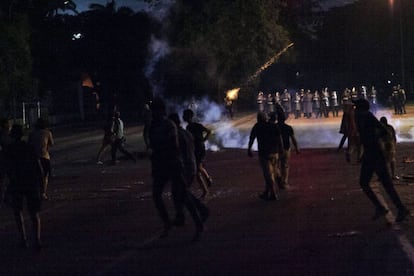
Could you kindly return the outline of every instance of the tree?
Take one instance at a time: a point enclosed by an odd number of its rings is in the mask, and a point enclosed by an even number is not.
[[[30,27],[27,16],[18,12],[13,9],[13,1],[6,3],[2,3],[0,17],[0,99],[2,103],[2,116],[12,116],[12,104],[31,96],[35,95],[36,91],[36,81],[32,76],[32,65],[30,41],[31,36]]]
[[[32,66],[32,47],[33,31],[43,20],[45,16],[52,16],[56,15],[58,9],[68,9],[75,10],[76,6],[73,1],[66,0],[42,1],[18,0],[5,0],[0,2],[0,99],[3,103],[3,116],[10,116],[12,108],[9,103],[17,103],[18,101],[29,100],[37,95],[38,80],[33,77]]]
[[[197,1],[179,0],[173,8],[171,15],[171,23],[168,32],[168,37],[172,50],[166,61],[158,69],[163,70],[168,93],[175,95],[209,95],[218,100],[222,100],[225,90],[236,87],[245,86],[248,78],[263,64],[290,42],[288,34],[280,23],[279,13],[283,5],[282,1],[274,0],[258,1],[260,0],[245,1],[241,0],[227,1],[212,0],[208,1]],[[241,98],[251,98],[250,92],[246,89],[240,93],[246,93]]]
[[[122,6],[118,8],[116,6],[116,0],[112,0],[105,5],[94,3],[90,4],[89,7],[91,13],[96,13],[97,15],[101,15],[105,17],[112,16],[126,16],[126,17],[134,15],[135,13],[131,8],[124,6]]]
[[[116,8],[116,1],[110,1],[106,5],[90,4],[90,10],[81,14],[83,39],[79,40],[76,46],[77,52],[81,54],[75,59],[84,71],[92,73],[101,84],[104,90],[102,95],[106,103],[110,102],[119,104],[122,108],[125,117],[127,111],[136,112],[141,103],[145,102],[149,98],[148,89],[144,74],[145,63],[148,52],[148,46],[153,23],[147,14],[142,12],[135,12],[129,8],[125,7]]]

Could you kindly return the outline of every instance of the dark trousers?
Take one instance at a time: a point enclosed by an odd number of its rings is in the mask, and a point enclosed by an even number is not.
[[[201,219],[205,218],[208,215],[209,211],[208,207],[190,191],[190,188],[195,178],[194,172],[187,172],[190,171],[186,169],[185,178],[186,179],[187,195],[192,203],[193,203]]]
[[[175,170],[170,167],[170,169],[159,171],[153,171],[153,199],[157,210],[164,224],[164,227],[170,227],[170,222],[169,215],[162,197],[163,192],[168,182],[171,182],[171,189],[173,201],[176,212],[176,217],[178,221],[184,219],[184,207],[186,207],[190,214],[197,228],[202,227],[201,219],[197,211],[195,203],[192,197],[186,187],[186,182],[183,173],[179,170]]]
[[[128,159],[132,159],[133,160],[135,159],[134,156],[123,147],[123,139],[120,139],[118,138],[112,143],[111,148],[111,153],[112,161],[115,162],[116,160],[116,154],[118,150],[125,155]]]
[[[364,192],[378,210],[383,207],[376,195],[373,191],[369,184],[374,172],[378,175],[379,179],[388,195],[393,203],[399,210],[403,210],[405,208],[401,201],[399,196],[394,188],[391,176],[388,170],[387,164],[385,158],[376,154],[375,156],[364,156],[362,160],[360,175],[360,185]]]

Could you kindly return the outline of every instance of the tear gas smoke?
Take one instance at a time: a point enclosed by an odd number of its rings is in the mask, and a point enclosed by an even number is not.
[[[151,2],[146,10],[147,13],[160,22],[163,23],[166,18],[167,17],[171,7],[175,4],[175,0],[157,0]]]
[[[203,99],[197,100],[184,101],[183,103],[170,103],[169,110],[172,110],[177,113],[182,117],[184,109],[191,108],[194,112],[195,116],[194,121],[201,123],[212,130],[212,136],[206,143],[206,149],[213,151],[217,151],[223,148],[247,148],[249,136],[248,132],[239,129],[233,126],[233,122],[229,120],[227,116],[223,116],[225,111],[224,106],[212,101],[205,97]],[[182,124],[185,129],[186,123],[184,121]],[[257,149],[257,145],[254,145],[253,149]]]
[[[243,130],[238,129],[234,127],[233,123],[229,121],[223,121],[217,123],[213,125],[214,137],[214,142],[217,148],[247,148],[249,139],[249,131]],[[254,145],[252,149],[257,150],[257,145],[256,140]],[[209,144],[209,149],[212,146]]]
[[[216,151],[225,148],[232,148],[247,149],[251,127],[256,123],[253,114],[249,120],[242,119],[247,123],[241,123],[236,120],[229,120],[227,116],[223,116],[224,112],[224,107],[214,102],[209,101],[206,97],[197,102],[197,112],[198,116],[197,120],[208,127],[213,131],[212,137],[206,144],[207,150]],[[300,148],[337,148],[342,137],[339,132],[341,119],[339,118],[333,120],[331,116],[330,119],[323,118],[317,119],[296,120],[291,117],[287,121],[294,129],[296,138]],[[403,130],[403,123],[401,119],[392,119],[392,111],[385,108],[380,108],[376,115],[378,119],[383,116],[387,117],[389,124],[393,125],[396,131],[398,142],[412,141],[414,134],[414,127],[408,130]],[[253,145],[253,150],[257,150],[257,140]],[[188,101],[183,109],[187,108]]]
[[[148,44],[150,54],[147,63],[145,70],[145,75],[149,81],[150,85],[151,85],[154,96],[162,94],[162,84],[156,82],[153,78],[153,74],[156,66],[159,61],[169,53],[169,47],[167,41],[161,38],[157,38],[152,34],[149,46]],[[171,7],[175,2],[174,0],[157,0],[159,1],[154,1],[146,11],[150,15],[157,20],[162,24],[166,21],[165,19],[167,16]]]
[[[160,59],[167,55],[169,52],[169,47],[167,42],[156,38],[152,35],[151,38],[149,46],[150,53],[150,57],[147,64],[145,71],[145,75],[148,79],[150,84],[151,85],[154,96],[156,96],[162,94],[162,88],[160,84],[160,83],[155,82],[152,75],[153,75],[155,68],[156,64],[158,63]]]

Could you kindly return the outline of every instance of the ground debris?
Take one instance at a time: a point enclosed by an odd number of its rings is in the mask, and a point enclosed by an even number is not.
[[[359,235],[361,235],[361,232],[357,231],[348,231],[346,232],[339,232],[334,234],[330,234],[329,237],[335,237],[339,238],[346,237],[351,237]]]
[[[414,159],[409,157],[404,157],[403,159],[403,163],[414,163]]]
[[[414,174],[405,174],[403,175],[400,176],[405,180],[414,180]]]

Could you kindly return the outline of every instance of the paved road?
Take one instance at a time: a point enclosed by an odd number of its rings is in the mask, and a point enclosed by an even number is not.
[[[280,200],[276,202],[263,202],[256,195],[264,188],[257,157],[248,158],[245,149],[221,148],[208,154],[207,167],[215,179],[211,189],[212,195],[207,203],[211,210],[201,242],[191,243],[194,228],[189,219],[183,228],[175,228],[166,239],[157,239],[161,225],[151,199],[150,164],[144,157],[135,163],[123,160],[116,166],[98,166],[93,163],[100,139],[100,132],[78,132],[58,137],[53,155],[55,168],[50,187],[51,200],[45,203],[42,215],[44,248],[40,254],[17,247],[14,223],[8,208],[0,208],[0,275],[170,275],[383,275],[414,275],[414,217],[399,225],[392,223],[396,212],[390,205],[391,212],[386,218],[374,222],[370,220],[373,208],[358,187],[359,166],[356,162],[346,163],[343,153],[337,153],[333,147],[305,148],[300,155],[293,155],[291,167],[290,190],[280,192]],[[414,158],[414,143],[398,143],[398,170],[400,174],[408,176],[414,172],[414,163],[404,162]],[[301,119],[297,122],[290,120],[299,134],[303,129],[313,132],[323,124],[330,133],[337,132],[338,126],[335,120],[318,121],[318,124],[308,124]],[[414,211],[413,180],[403,179],[395,184],[408,208]],[[128,129],[128,147],[138,153],[143,149],[139,126]],[[235,122],[243,137],[254,122],[254,113],[238,118]],[[383,195],[378,182],[374,178],[372,184]],[[166,191],[165,197],[171,207],[170,193]],[[193,192],[201,194],[196,184]],[[409,137],[409,130],[401,136]],[[411,129],[406,125],[400,129]]]

